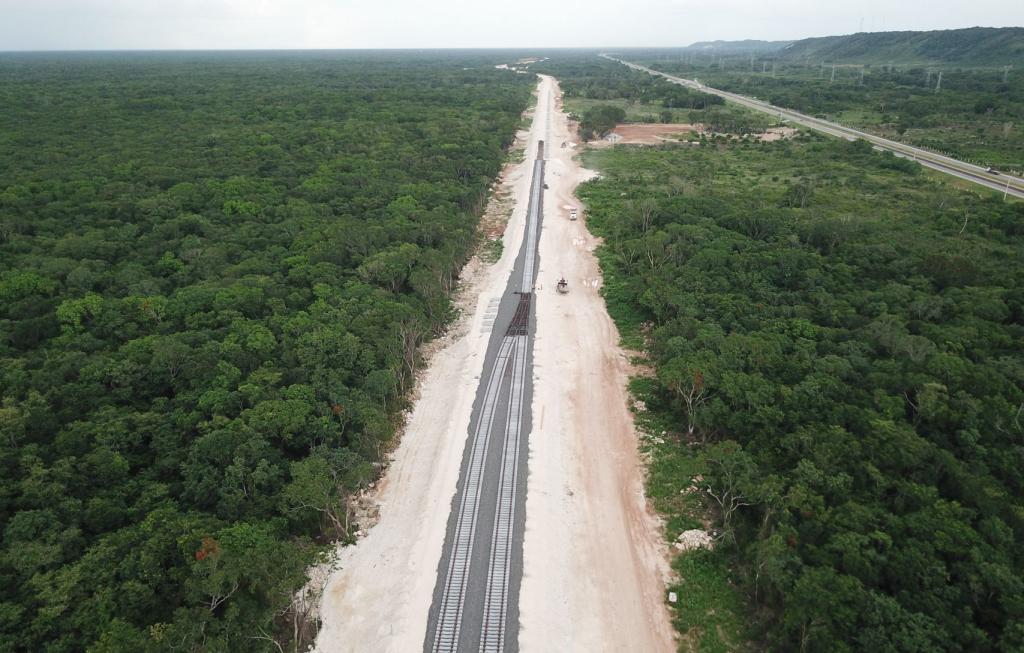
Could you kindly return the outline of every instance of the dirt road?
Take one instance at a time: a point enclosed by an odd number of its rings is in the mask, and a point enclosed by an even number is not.
[[[675,648],[673,632],[664,602],[664,583],[668,563],[657,523],[646,507],[637,442],[627,398],[628,362],[618,344],[618,334],[599,293],[601,277],[593,251],[598,241],[586,230],[585,220],[569,221],[568,206],[580,206],[573,193],[577,184],[593,175],[573,160],[573,149],[559,147],[563,141],[572,141],[560,101],[551,128],[544,229],[540,241],[540,269],[536,299],[537,330],[534,353],[535,377],[524,547],[524,568],[520,599],[520,651],[538,651],[671,651]],[[555,284],[562,275],[569,281],[570,294],[556,295]]]

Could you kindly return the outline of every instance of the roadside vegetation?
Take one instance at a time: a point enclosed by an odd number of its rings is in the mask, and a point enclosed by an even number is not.
[[[761,143],[719,141],[703,146],[618,147],[587,152],[584,162],[602,177],[581,187],[590,229],[605,240],[599,251],[606,299],[627,343],[643,345],[653,371],[632,384],[650,458],[648,493],[666,519],[668,540],[691,528],[714,533],[714,548],[676,555],[678,604],[671,604],[685,651],[1016,651],[1024,648],[1024,445],[1024,203],[958,190],[927,175],[912,163],[873,151],[870,146],[806,134],[795,140]]]
[[[993,166],[1005,172],[1024,173],[1024,72],[1018,68],[1007,69],[1002,66],[979,68],[893,63],[846,63],[834,65],[829,60],[777,60],[774,55],[705,57],[668,53],[650,54],[638,62],[668,74],[697,79],[710,86],[758,98],[780,106],[949,155],[984,166]]]
[[[299,651],[313,636],[292,596],[329,542],[351,538],[358,526],[348,500],[379,474],[417,370],[417,347],[443,330],[452,313],[448,293],[477,240],[476,223],[535,84],[533,77],[495,70],[487,55],[439,53],[434,59],[403,54],[182,54],[0,55],[0,413],[0,652]]]

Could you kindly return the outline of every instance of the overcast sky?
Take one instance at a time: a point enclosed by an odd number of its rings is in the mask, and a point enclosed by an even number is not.
[[[1024,2],[1017,0],[933,0],[929,2],[878,0],[601,0],[245,0],[0,0],[0,50],[105,49],[415,48],[464,47],[611,46],[682,46],[700,40],[755,38],[780,40],[868,31],[1024,25]]]

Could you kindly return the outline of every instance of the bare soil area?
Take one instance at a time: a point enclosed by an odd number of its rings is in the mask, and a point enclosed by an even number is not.
[[[589,147],[602,148],[620,144],[654,145],[690,141],[694,142],[702,135],[740,139],[741,135],[728,133],[706,132],[703,124],[669,123],[623,123],[618,125],[604,137],[590,142]],[[781,126],[768,128],[761,134],[742,134],[744,138],[749,137],[762,142],[769,142],[793,138],[798,131],[794,127]]]
[[[675,650],[674,634],[665,604],[664,582],[669,573],[668,550],[661,535],[661,525],[648,508],[644,494],[644,478],[627,390],[630,363],[619,345],[619,336],[599,293],[602,279],[593,251],[600,242],[586,230],[584,209],[574,195],[575,186],[595,174],[580,167],[571,148],[552,147],[547,164],[544,225],[540,241],[540,269],[536,296],[537,326],[534,354],[534,385],[524,548],[524,571],[520,599],[520,650],[526,653],[537,651],[642,651],[646,653]],[[559,98],[550,128],[552,144],[573,140]],[[568,295],[556,294],[555,284],[563,275],[570,285]],[[580,220],[569,221],[570,208],[578,207]],[[560,97],[556,84],[544,78],[551,92]]]
[[[604,147],[615,144],[639,144],[650,145],[668,142],[679,142],[679,136],[699,132],[701,126],[682,123],[625,123],[617,125],[605,138],[596,140],[590,144],[591,146]]]
[[[796,134],[798,130],[792,127],[780,126],[782,127],[770,127],[763,134],[757,135],[758,140],[765,142],[771,142],[786,139],[793,138]]]

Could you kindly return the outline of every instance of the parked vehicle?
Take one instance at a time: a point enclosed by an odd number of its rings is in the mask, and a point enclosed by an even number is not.
[[[570,220],[574,221],[578,219],[578,210],[575,208],[571,208],[569,216]]]
[[[556,291],[560,294],[568,294],[568,285],[566,280],[563,276],[558,282],[556,286]]]

